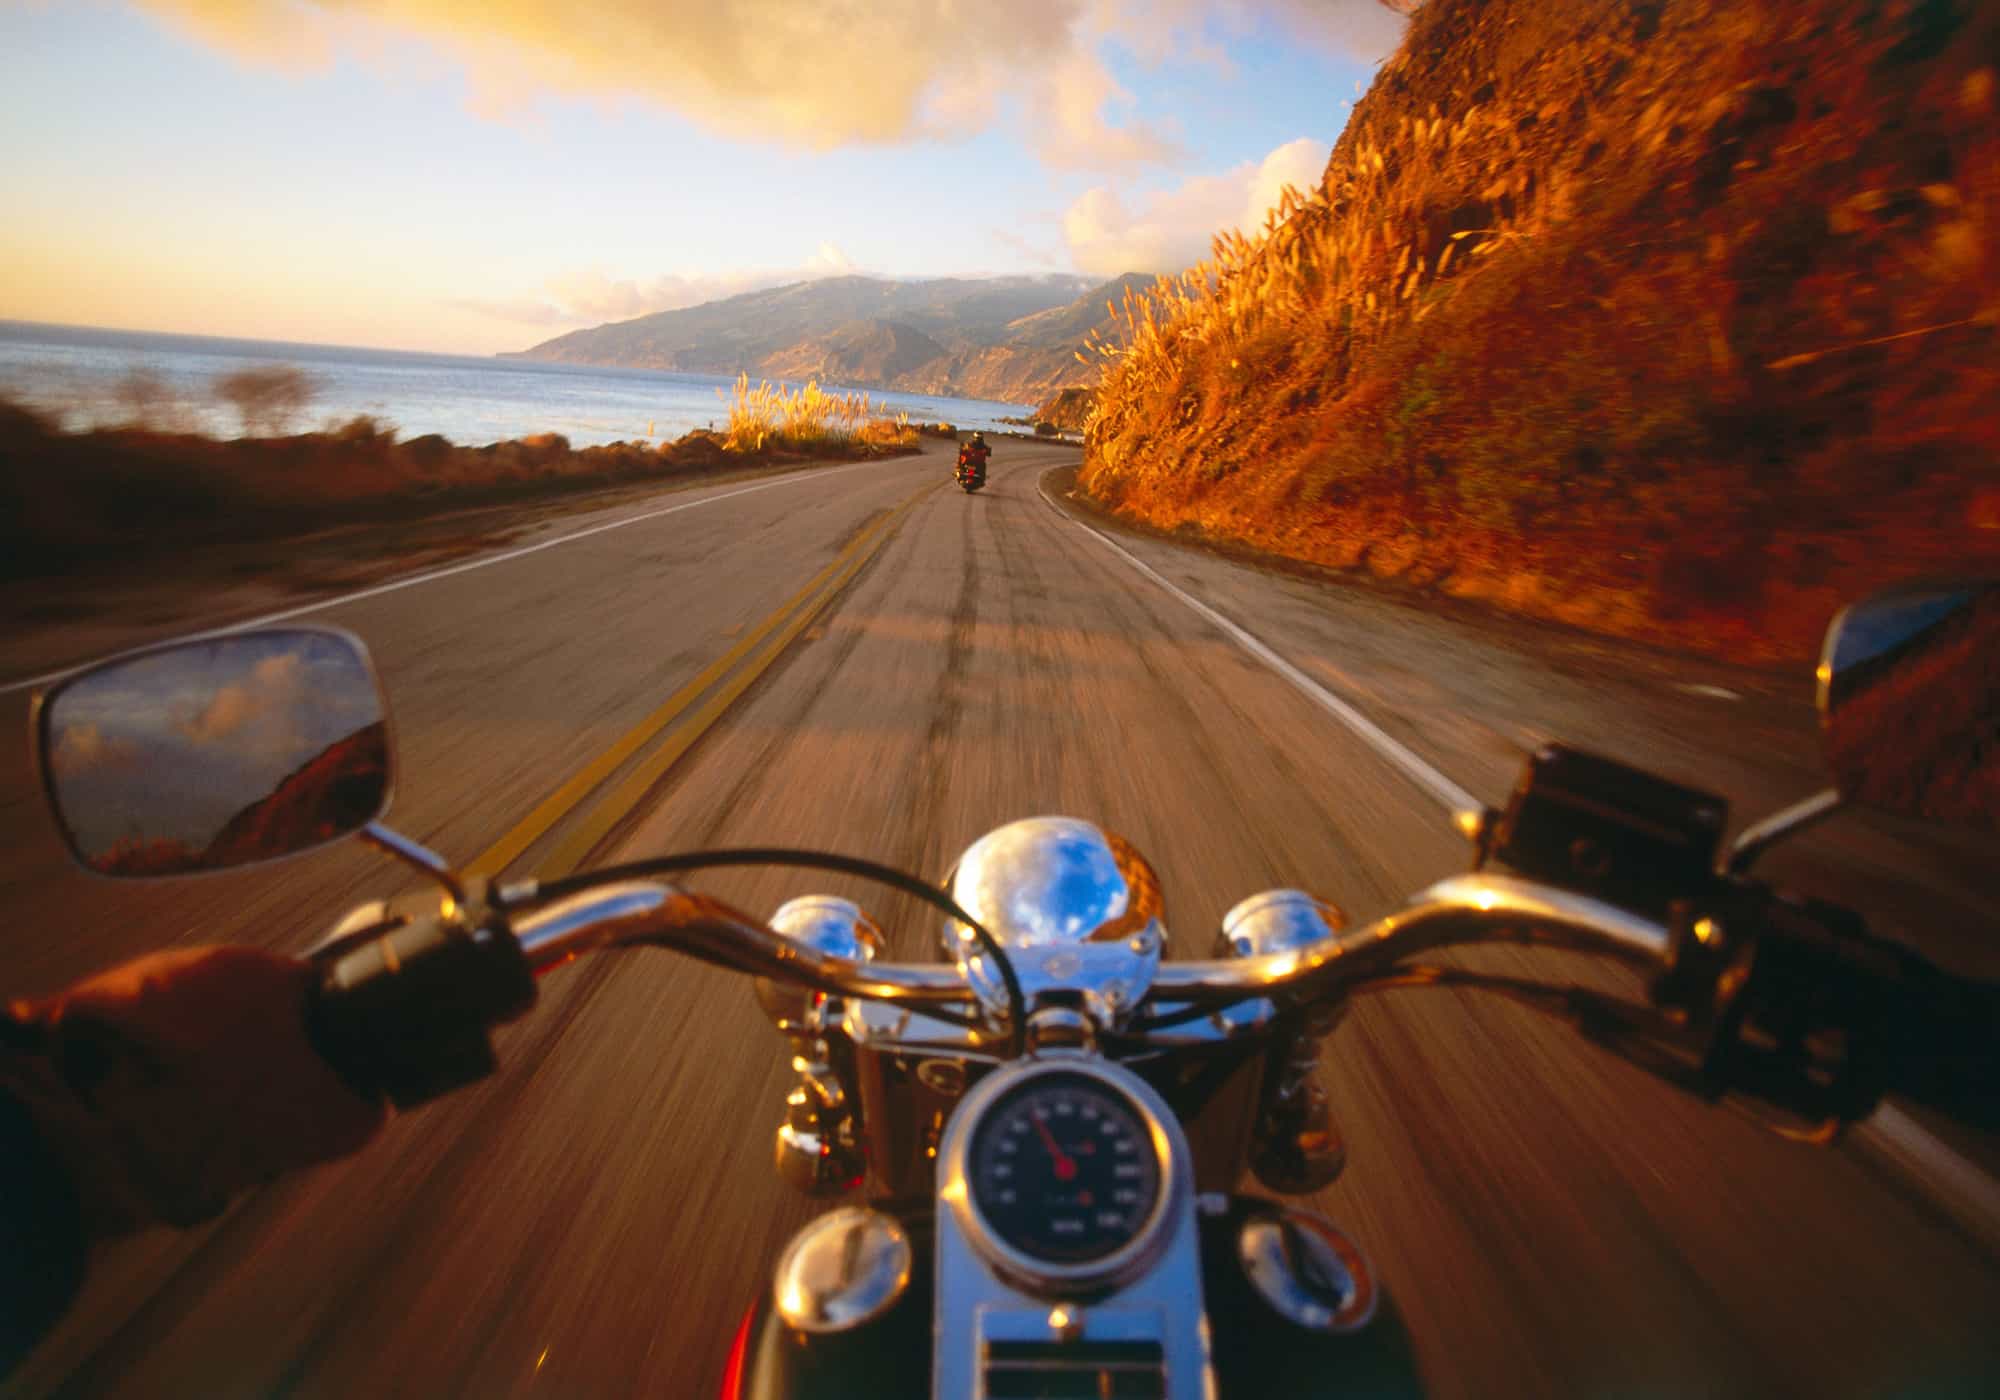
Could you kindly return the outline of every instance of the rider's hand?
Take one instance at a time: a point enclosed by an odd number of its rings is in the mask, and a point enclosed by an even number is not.
[[[349,1154],[371,1140],[385,1117],[381,1104],[359,1098],[312,1047],[304,1024],[311,970],[302,962],[247,947],[213,947],[168,951],[136,960],[85,980],[49,1002],[13,1009],[42,1030],[42,1054],[52,1071],[48,1088],[33,1105],[42,1137],[73,1169],[89,1232],[100,1235],[123,1233],[159,1221],[185,1226],[212,1217],[237,1193],[287,1171]]]

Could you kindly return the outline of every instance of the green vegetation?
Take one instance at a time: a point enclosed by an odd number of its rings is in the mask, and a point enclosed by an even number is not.
[[[2000,8],[1936,0],[1784,0],[1578,5],[1549,0],[1431,0],[1356,111],[1317,190],[1288,196],[1257,239],[1218,237],[1212,261],[1124,300],[1087,439],[1086,488],[1130,516],[1576,623],[1752,657],[1805,653],[1841,599],[1910,574],[2000,565],[2000,130]]]

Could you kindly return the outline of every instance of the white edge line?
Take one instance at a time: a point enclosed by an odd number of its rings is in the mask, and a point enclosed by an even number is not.
[[[567,543],[700,506],[809,479],[817,480],[878,463],[858,463],[848,466],[804,471],[622,518],[529,545],[233,623],[155,640],[34,676],[0,684],[0,695],[49,684],[87,668],[161,645],[229,635],[386,594],[531,555]]]
[[[1221,629],[1249,653],[1263,661],[1382,754],[1452,811],[1479,806],[1469,793],[1385,733],[1346,702],[1331,694],[1251,633],[1166,578],[1097,529],[1074,517],[1038,487],[1044,501],[1060,516],[1085,531],[1175,597]],[[1860,1127],[1872,1147],[1917,1176],[1952,1212],[1972,1218],[1991,1242],[2000,1242],[2000,1183],[1892,1106],[1884,1104]]]
[[[1038,486],[1042,498],[1059,516],[1088,533],[1170,594],[1223,631],[1243,649],[1279,673],[1287,681],[1356,734],[1449,811],[1476,810],[1481,806],[1477,799],[1409,749],[1388,735],[1349,703],[1337,697],[1242,626],[1179,587],[1098,530],[1065,511]]]
[[[1989,1248],[2000,1248],[2000,1182],[1950,1148],[1893,1105],[1883,1104],[1859,1129],[1870,1141],[1868,1145],[1908,1175],[1916,1175],[1948,1211],[1974,1223]]]

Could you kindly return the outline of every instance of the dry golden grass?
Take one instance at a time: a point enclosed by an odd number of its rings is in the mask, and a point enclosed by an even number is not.
[[[1915,571],[2000,557],[2000,531],[1978,526],[2000,451],[2000,150],[1992,54],[2000,51],[2000,7],[1820,0],[1617,6],[1550,0],[1431,0],[1357,109],[1318,189],[1288,192],[1257,237],[1218,236],[1210,260],[1114,308],[1115,332],[1091,347],[1103,377],[1087,440],[1086,487],[1128,514],[1611,630],[1659,635],[1744,655],[1803,652],[1841,597]]]
[[[776,448],[810,452],[856,445],[899,447],[916,445],[917,431],[909,424],[907,412],[891,418],[875,407],[866,393],[835,394],[821,389],[815,380],[796,390],[761,380],[753,389],[746,374],[740,374],[733,388],[725,444],[731,452],[760,452]]]

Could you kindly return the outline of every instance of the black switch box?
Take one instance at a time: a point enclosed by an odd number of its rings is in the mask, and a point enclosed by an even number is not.
[[[1672,900],[1699,896],[1712,887],[1717,853],[1729,811],[1726,798],[1677,784],[1624,764],[1563,745],[1549,745],[1531,756],[1492,837],[1491,855],[1528,877],[1599,898],[1627,909],[1663,919]]]

